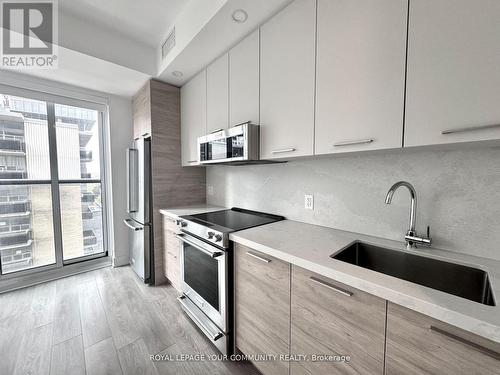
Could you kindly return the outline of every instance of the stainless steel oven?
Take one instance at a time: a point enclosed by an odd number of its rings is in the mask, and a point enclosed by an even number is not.
[[[226,353],[230,350],[228,286],[229,282],[229,253],[225,250],[200,240],[188,234],[184,233],[177,235],[183,244],[180,256],[181,268],[181,287],[183,294],[179,299],[184,310],[197,324],[218,348],[221,352]]]
[[[221,129],[203,137],[198,137],[199,160],[201,164],[205,164],[222,163],[258,161],[260,153],[260,145],[259,126],[247,122],[228,129]]]
[[[179,300],[183,309],[220,351],[227,355],[232,354],[234,349],[233,279],[233,266],[232,243],[229,239],[229,233],[275,222],[284,219],[280,216],[257,212],[234,207],[233,208],[182,216],[177,220],[177,224],[182,233],[177,236],[183,243],[180,255],[181,269],[181,283],[182,295]]]

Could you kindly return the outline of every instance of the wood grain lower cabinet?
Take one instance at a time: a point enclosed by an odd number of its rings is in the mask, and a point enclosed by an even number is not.
[[[234,253],[235,297],[235,338],[237,348],[246,355],[289,355],[290,298],[290,264],[240,245],[236,244]],[[254,362],[255,366],[265,375],[288,375],[289,367],[288,361],[278,361]]]
[[[442,374],[465,375],[476,374],[487,375],[500,374],[500,345],[429,317],[389,302],[388,306],[387,327],[386,375],[423,374]]]
[[[386,301],[348,286],[331,280],[296,266],[292,266],[291,297],[291,354],[350,356],[350,362],[321,362],[317,361],[291,362],[291,375],[308,374],[320,375],[325,374],[383,374],[386,312]]]
[[[165,216],[163,217],[164,223],[164,254],[163,258],[164,262],[164,274],[176,290],[181,291],[180,268],[180,252],[181,242],[176,238],[176,233],[178,233],[178,229],[172,218]]]

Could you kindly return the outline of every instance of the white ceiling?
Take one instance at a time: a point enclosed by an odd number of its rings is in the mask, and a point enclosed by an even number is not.
[[[98,25],[104,25],[128,38],[156,47],[162,40],[173,25],[176,18],[180,11],[185,7],[189,0],[59,0],[59,9],[83,20]]]

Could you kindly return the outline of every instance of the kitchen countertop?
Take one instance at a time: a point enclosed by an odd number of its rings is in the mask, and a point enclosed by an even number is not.
[[[222,210],[226,209],[226,207],[216,206],[214,205],[201,204],[197,205],[185,206],[160,209],[160,213],[173,219],[177,219],[180,216],[198,214],[202,213],[215,211]]]
[[[325,227],[287,220],[236,232],[230,235],[230,240],[303,268],[421,313],[491,340],[500,344],[500,306],[487,306],[436,290],[333,259],[331,255],[338,253],[354,241],[360,241],[401,251],[480,268],[487,272],[496,302],[500,296],[500,261],[483,258],[431,248],[420,248],[409,251],[405,249],[404,243]]]

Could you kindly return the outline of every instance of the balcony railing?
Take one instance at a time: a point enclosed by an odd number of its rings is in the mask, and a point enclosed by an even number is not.
[[[80,161],[83,162],[91,162],[92,160],[92,151],[90,150],[80,150]]]
[[[97,244],[97,238],[95,235],[93,230],[85,230],[84,229],[83,234],[84,247],[95,245]]]
[[[96,122],[95,120],[90,120],[92,121],[81,122],[77,125],[79,125],[79,131],[82,132],[91,132]]]
[[[84,211],[86,212],[82,212],[82,220],[88,220],[93,219],[93,213],[90,211]]]
[[[92,137],[93,135],[93,133],[89,131],[80,131],[79,136],[79,144],[81,148],[86,146]]]
[[[26,179],[28,176],[27,171],[14,167],[10,167],[0,166],[0,179]]]
[[[19,136],[23,136],[24,134],[25,127],[24,126],[24,120],[22,116],[19,116],[15,121],[11,120],[6,120],[4,116],[0,114],[0,134]]]
[[[1,137],[0,135],[0,154],[10,154],[15,153],[24,155],[26,151],[26,146],[24,140],[20,139]]]
[[[27,246],[31,244],[32,238],[32,233],[31,229],[27,229],[29,230],[24,230],[0,233],[0,250],[4,250],[6,249],[23,247]]]
[[[26,231],[31,229],[31,224],[29,221],[29,216],[27,222],[25,223],[5,223],[5,225],[0,225],[0,236],[5,233],[10,233],[22,231]]]
[[[83,192],[81,195],[81,202],[88,203],[92,203],[95,201],[96,197],[96,196],[94,193],[90,192]]]
[[[0,201],[0,218],[8,217],[21,216],[25,216],[30,214],[31,208],[31,201],[21,201],[17,202],[13,201],[8,201],[6,202]]]
[[[2,269],[3,273],[7,273],[16,271],[31,267],[32,265],[32,243],[31,241],[24,246],[14,248],[4,249],[0,249],[1,260],[2,264]]]

